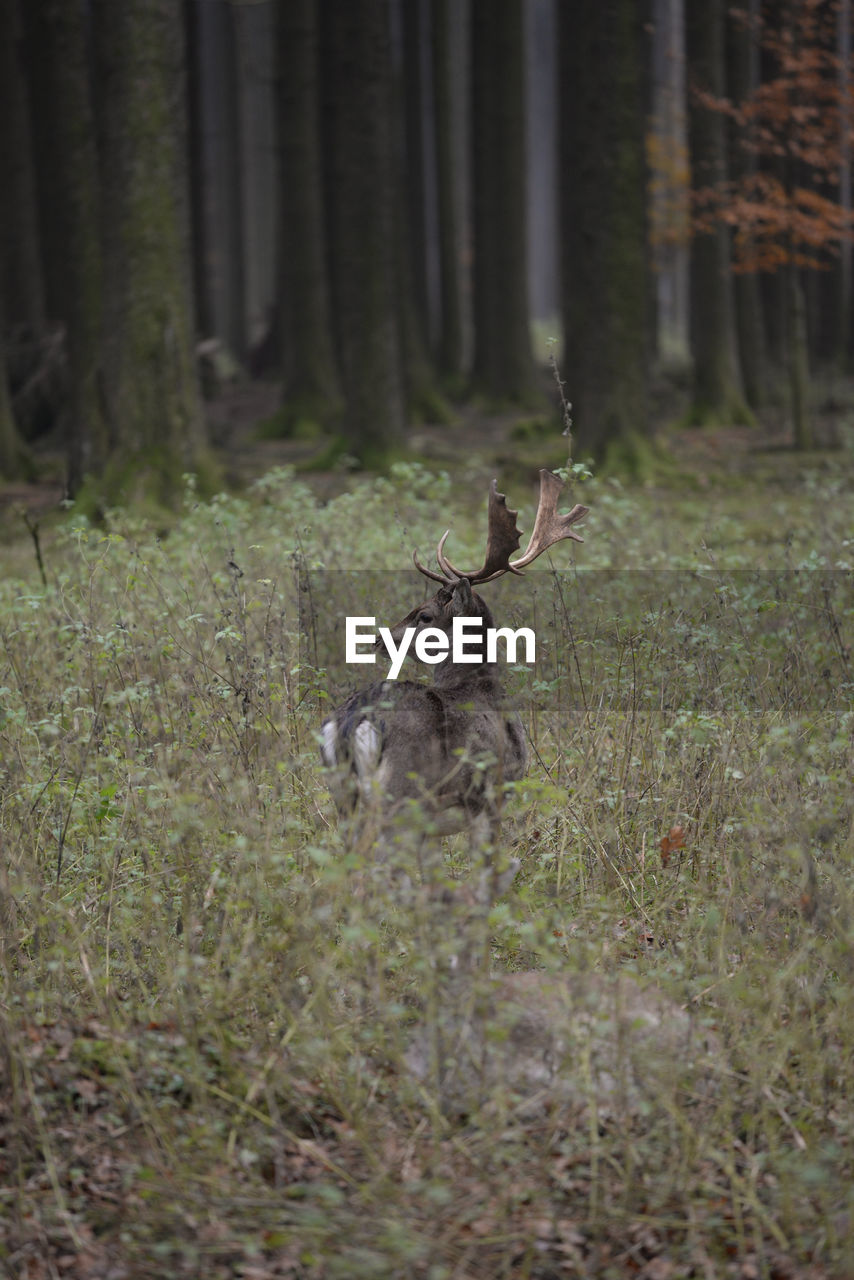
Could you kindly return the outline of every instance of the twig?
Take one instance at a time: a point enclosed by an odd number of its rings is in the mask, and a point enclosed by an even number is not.
[[[31,520],[26,508],[23,512],[23,521],[32,538],[34,546],[36,559],[43,586],[47,588],[48,585],[45,568],[41,551],[39,533],[39,523]]]

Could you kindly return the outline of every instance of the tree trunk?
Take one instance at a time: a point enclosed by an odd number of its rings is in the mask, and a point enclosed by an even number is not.
[[[411,284],[410,293],[421,346],[427,348],[430,323],[428,283],[429,257],[427,214],[429,199],[427,185],[426,124],[427,118],[426,58],[429,53],[426,0],[405,0],[400,6],[402,35],[401,83],[402,155],[401,177],[404,185],[401,206],[404,218]]]
[[[433,116],[436,175],[439,270],[439,313],[437,355],[439,372],[452,388],[458,388],[463,372],[463,339],[462,294],[460,275],[460,240],[457,213],[457,188],[454,141],[459,125],[454,105],[453,46],[451,27],[451,0],[433,0],[432,20]]]
[[[407,407],[414,418],[435,422],[449,420],[448,408],[438,390],[428,341],[429,323],[428,283],[429,255],[427,220],[428,195],[425,138],[426,120],[425,57],[429,51],[426,30],[426,8],[422,0],[407,0],[401,5],[402,47],[401,76],[397,88],[400,109],[395,113],[403,124],[395,132],[394,144],[398,193],[396,204],[399,264],[398,273],[401,344]]]
[[[809,375],[805,297],[798,267],[792,262],[786,267],[787,286],[788,367],[794,447],[800,451],[814,448],[814,435],[808,403]]]
[[[5,350],[5,326],[2,310],[0,306],[0,480],[8,481],[21,478],[29,472],[27,453],[17,429],[13,414],[9,389]]]
[[[100,390],[102,359],[102,263],[100,237],[100,206],[93,108],[91,94],[88,21],[85,0],[29,0],[25,10],[34,139],[39,162],[38,169],[41,238],[48,289],[49,318],[64,325],[69,367],[69,418],[67,430],[68,489],[76,493],[86,475],[99,467],[107,442]]]
[[[245,315],[252,352],[269,332],[279,290],[278,279],[280,255],[279,178],[276,157],[278,123],[276,26],[279,4],[232,4],[238,35],[240,129],[240,160],[243,188],[243,215],[245,295]]]
[[[396,186],[392,145],[392,87],[388,4],[383,0],[328,0],[325,10],[324,92],[327,100],[325,119],[329,129],[327,182],[334,311],[347,415],[342,429],[349,450],[366,465],[381,464],[402,440],[404,425],[404,401],[397,303]]]
[[[734,278],[734,301],[738,347],[745,397],[751,409],[759,409],[767,400],[765,339],[758,277],[756,272],[738,272]],[[759,68],[760,54],[756,24],[759,18],[759,0],[748,0],[746,10],[730,15],[727,34],[729,53],[728,61],[730,98],[736,106],[753,97],[759,86]],[[742,184],[756,173],[758,166],[753,131],[748,128],[746,135],[731,136],[730,157],[731,176],[736,184]],[[746,252],[749,257],[753,250],[748,246]]]
[[[327,267],[319,111],[317,0],[293,0],[277,7],[277,45],[278,51],[280,156],[279,161],[281,238],[280,242],[279,305],[282,339],[283,403],[282,428],[287,434],[301,423],[333,424],[342,410],[339,379],[332,334]]]
[[[697,421],[749,422],[750,415],[744,400],[736,354],[736,342],[729,232],[720,221],[713,230],[694,235],[691,256],[691,338],[694,363],[693,414]],[[686,13],[686,38],[689,80],[689,130],[693,188],[719,187],[727,177],[726,127],[723,113],[702,103],[698,93],[710,94],[719,100],[725,95],[723,0],[689,0]]]
[[[0,107],[0,168],[4,181],[4,192],[0,207],[0,289],[5,295],[8,322],[25,324],[39,334],[45,329],[46,318],[36,191],[35,160],[27,86],[23,63],[23,34],[18,0],[0,0]]]
[[[196,378],[190,289],[183,32],[179,0],[93,0],[96,63],[98,76],[101,176],[103,199],[104,289],[103,388],[110,435],[108,455],[100,460],[105,474],[102,487],[109,501],[149,483],[154,498],[170,503],[182,486],[182,473],[196,469],[202,460],[203,434]]]
[[[648,431],[648,293],[644,137],[645,123],[640,22],[634,0],[568,0],[560,6],[559,63],[561,70],[560,135],[560,221],[563,256],[562,293],[564,336],[563,373],[579,439],[585,450],[601,456],[609,446],[645,436]]]
[[[652,89],[653,97],[649,139],[651,162],[650,206],[652,258],[655,275],[658,354],[666,359],[687,360],[690,351],[689,328],[689,245],[690,241],[689,172],[686,126],[684,26],[684,0],[654,0],[653,23],[654,28]]]
[[[202,335],[219,338],[239,360],[246,352],[245,245],[242,197],[243,191],[240,137],[236,12],[229,0],[190,0],[188,31],[190,45],[188,97],[193,146],[192,163],[194,246],[199,261],[195,271],[198,318]]]
[[[560,298],[557,222],[557,58],[556,51],[557,17],[555,0],[524,0],[526,60],[525,70],[526,92],[526,146],[527,160],[526,205],[529,284],[529,310],[534,322],[547,322],[553,331],[559,315]]]
[[[840,107],[839,129],[840,133],[840,205],[849,219],[852,209],[851,139],[852,113],[850,100],[851,84],[852,19],[851,0],[840,0],[838,14],[837,49]],[[841,371],[850,369],[852,362],[851,340],[852,328],[852,243],[845,237],[840,244],[840,261],[836,335],[836,358]]]
[[[473,276],[474,338],[473,382],[478,389],[500,400],[528,403],[535,394],[535,371],[531,346],[527,264],[524,57],[522,0],[472,0],[472,105],[474,272]]]

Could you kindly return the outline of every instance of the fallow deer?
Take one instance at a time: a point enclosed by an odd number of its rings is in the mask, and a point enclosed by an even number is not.
[[[435,836],[470,829],[473,841],[486,850],[495,840],[499,824],[503,784],[521,778],[528,762],[522,722],[508,707],[497,663],[481,653],[479,662],[455,662],[450,648],[447,657],[435,664],[433,685],[385,679],[353,694],[323,723],[321,752],[324,763],[336,771],[332,788],[341,814],[355,814],[360,834],[369,829],[373,841],[393,826],[407,823],[409,809],[420,808],[423,822]],[[494,627],[492,613],[483,598],[472,589],[510,573],[517,574],[563,538],[584,541],[573,528],[589,511],[578,503],[565,515],[556,510],[563,481],[542,469],[538,509],[528,548],[517,560],[510,560],[520,541],[516,511],[509,509],[494,480],[489,493],[487,546],[483,567],[470,571],[459,570],[445,554],[446,530],[437,546],[438,573],[421,564],[415,552],[412,557],[419,572],[440,585],[434,596],[416,607],[390,631],[398,647],[408,627],[418,633],[430,628],[449,637],[456,618],[478,618],[485,630]]]

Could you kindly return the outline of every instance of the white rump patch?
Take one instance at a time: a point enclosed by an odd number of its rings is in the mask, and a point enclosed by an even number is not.
[[[358,774],[362,777],[368,777],[375,773],[380,758],[382,746],[382,736],[377,726],[368,720],[362,720],[357,726],[354,733],[354,755]]]
[[[338,732],[336,723],[334,719],[329,719],[322,723],[321,732],[322,741],[320,749],[323,762],[326,767],[331,768],[338,764],[337,746],[338,740]]]

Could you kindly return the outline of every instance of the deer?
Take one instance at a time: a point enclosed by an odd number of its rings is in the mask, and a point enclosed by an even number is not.
[[[321,726],[321,753],[324,764],[333,772],[333,793],[340,815],[353,821],[358,835],[380,847],[395,825],[407,828],[412,808],[419,808],[421,825],[436,837],[467,831],[487,858],[498,842],[504,785],[521,779],[529,759],[522,722],[509,707],[497,663],[482,649],[478,661],[458,662],[449,643],[447,655],[435,663],[433,682],[384,680],[353,693]],[[509,574],[523,576],[523,570],[561,540],[584,541],[574,528],[590,510],[579,503],[564,515],[557,508],[564,482],[551,472],[541,469],[538,507],[529,543],[521,557],[510,559],[521,545],[516,511],[509,508],[494,479],[489,489],[486,552],[483,565],[477,570],[459,570],[444,552],[450,529],[441,536],[436,549],[438,572],[422,564],[414,551],[413,562],[423,577],[439,585],[434,595],[411,610],[389,633],[398,648],[407,633],[433,632],[435,638],[450,638],[456,619],[477,619],[485,632],[494,628],[493,612],[475,589]]]

